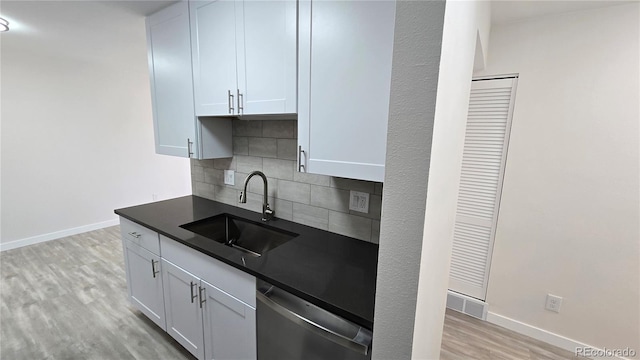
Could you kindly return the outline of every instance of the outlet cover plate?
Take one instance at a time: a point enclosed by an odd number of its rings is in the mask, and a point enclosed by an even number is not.
[[[355,211],[365,213],[369,213],[369,193],[354,191],[350,191],[349,209]]]
[[[235,172],[232,170],[224,170],[224,182],[225,184],[234,186],[235,184]]]
[[[545,309],[551,311],[558,313],[559,313],[563,298],[555,295],[549,294],[547,294]]]

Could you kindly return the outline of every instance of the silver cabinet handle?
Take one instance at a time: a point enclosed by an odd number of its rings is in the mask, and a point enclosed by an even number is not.
[[[153,258],[151,261],[152,268],[152,272],[153,278],[156,278],[156,276],[159,272],[159,270],[156,270],[155,265],[156,262]]]
[[[299,162],[298,168],[298,172],[306,172],[306,169],[304,164],[303,163],[303,154],[305,154],[305,151],[303,150],[301,146],[299,146],[298,159],[298,164]]]
[[[231,90],[228,90],[229,114],[233,114],[234,109],[233,105],[234,101],[234,95],[232,95]]]
[[[237,98],[238,114],[241,115],[242,115],[243,111],[243,94],[239,92],[239,89],[237,89]]]
[[[203,298],[203,292],[204,288],[199,286],[199,294],[198,294],[200,299],[200,303],[199,305],[201,309],[203,307],[203,303],[207,301],[205,300],[207,299]]]
[[[194,286],[198,285],[190,281],[191,291],[191,303],[194,303],[194,299],[195,299],[199,296],[197,295],[198,294],[194,295]]]
[[[188,137],[187,141],[188,149],[188,157],[191,158],[193,154],[192,149],[193,141],[192,143]]]
[[[139,234],[136,232],[130,232],[127,234],[135,238],[140,238],[141,236],[141,234]]]

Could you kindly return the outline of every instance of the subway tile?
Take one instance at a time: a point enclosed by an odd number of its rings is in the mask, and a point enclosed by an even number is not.
[[[383,183],[376,182],[374,186],[374,194],[378,195],[382,195],[383,193]]]
[[[262,133],[262,137],[273,138],[290,138],[292,139],[297,137],[297,122],[294,120],[266,120],[262,122],[263,124]]]
[[[258,137],[262,137],[262,121],[233,120],[233,130],[232,132],[233,136],[244,137],[242,136]]]
[[[208,168],[204,169],[204,174],[205,182],[210,184],[217,185],[224,185],[224,170],[222,170],[211,168]]]
[[[311,191],[310,204],[314,206],[325,208],[332,210],[348,213],[349,199],[349,191],[334,188],[312,185],[311,186]]]
[[[329,231],[335,232],[343,235],[352,237],[366,241],[370,241],[372,232],[372,220],[370,219],[334,211],[329,211]]]
[[[360,180],[332,177],[331,180],[331,187],[339,188],[340,189],[357,191],[369,193],[374,193],[374,182]]]
[[[256,194],[250,192],[246,194],[246,203],[239,203],[239,192],[237,192],[238,196],[237,200],[235,205],[241,208],[260,213],[262,213],[263,196]]]
[[[275,212],[275,217],[286,220],[292,221],[293,213],[293,202],[276,198],[275,198],[273,203],[271,203]]]
[[[191,163],[203,167],[203,168],[214,167],[214,159],[202,159],[204,160],[191,159]]]
[[[268,138],[249,138],[248,143],[248,150],[250,156],[257,156],[265,158],[276,158],[278,154],[278,148],[276,139]]]
[[[263,171],[267,177],[288,180],[293,180],[293,176],[295,164],[295,161],[278,159],[263,158]]]
[[[244,186],[244,182],[248,174],[239,172],[236,171],[234,175],[235,181],[235,183],[233,187],[238,190],[242,191]]]
[[[262,171],[263,167],[263,159],[260,157],[245,156],[239,155],[234,157],[236,160],[236,171],[243,173],[250,173],[255,170]]]
[[[215,185],[215,196],[214,200],[225,203],[231,205],[238,206],[239,195],[238,191],[232,188],[228,187]]]
[[[277,139],[277,157],[280,159],[294,160],[297,161],[297,139]]]
[[[249,155],[248,138],[246,137],[233,137],[232,144],[233,142],[233,154],[236,155]]]
[[[380,221],[376,220],[372,220],[372,227],[371,242],[377,244],[379,244],[380,234]]]
[[[205,182],[204,168],[202,166],[196,165],[193,162],[191,165],[191,177],[193,181],[204,182]]]
[[[298,203],[293,203],[293,221],[299,223],[328,231],[329,215],[329,210],[322,208],[307,205]]]
[[[263,196],[264,183],[261,177],[257,176],[253,176],[248,185],[248,192],[254,193]],[[268,184],[267,182],[268,188],[268,196],[277,197],[277,189],[278,179],[272,178],[267,178]],[[243,190],[243,182],[240,186],[240,190]]]
[[[192,187],[194,195],[206,198],[211,200],[215,200],[215,192],[214,185],[201,182],[194,182],[193,187]]]
[[[305,204],[309,204],[310,198],[310,185],[306,184],[283,180],[279,180],[278,183],[277,193],[279,198],[282,199]]]
[[[230,158],[225,158],[213,159],[213,168],[217,169],[226,170],[236,170],[236,162],[235,157],[228,157]]]
[[[369,195],[369,209],[368,213],[364,213],[350,210],[350,214],[379,220],[381,217],[381,208],[382,196],[378,195]]]
[[[321,175],[305,173],[295,171],[294,174],[293,180],[297,182],[302,182],[311,184],[329,187],[331,183],[331,177],[325,175]]]

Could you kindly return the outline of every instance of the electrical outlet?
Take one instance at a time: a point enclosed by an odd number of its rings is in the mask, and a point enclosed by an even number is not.
[[[152,195],[152,199],[153,201],[157,201],[158,195],[154,193]]]
[[[225,184],[234,186],[235,184],[235,174],[233,170],[224,170],[224,182]]]
[[[559,313],[563,298],[561,297],[550,294],[547,294],[545,309],[551,311],[558,313]]]
[[[355,211],[365,213],[369,213],[369,193],[360,192],[354,191],[350,191],[350,196],[349,209]]]

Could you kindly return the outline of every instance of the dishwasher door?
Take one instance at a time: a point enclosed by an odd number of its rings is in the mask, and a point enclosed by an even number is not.
[[[265,282],[259,281],[257,291],[257,348],[258,360],[325,360],[329,359],[358,360],[371,359],[371,350],[372,332],[288,293]]]

